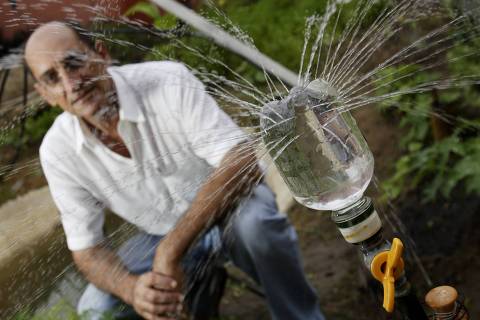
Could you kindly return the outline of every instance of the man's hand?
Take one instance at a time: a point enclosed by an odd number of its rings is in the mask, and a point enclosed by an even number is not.
[[[177,282],[179,290],[183,287],[184,274],[181,265],[180,261],[173,259],[165,254],[166,251],[163,246],[161,241],[159,245],[158,245],[153,263],[153,271],[160,274],[166,275],[173,278]]]
[[[239,199],[250,191],[262,176],[257,164],[257,159],[251,142],[246,141],[232,148],[223,158],[220,165],[210,176],[199,190],[189,209],[170,232],[166,234],[157,247],[153,264],[153,271],[162,274],[170,276],[181,283],[183,276],[181,266],[181,261],[183,257],[199,235],[217,221],[233,210]]]
[[[176,314],[181,311],[183,297],[177,290],[181,286],[171,277],[156,273],[157,272],[149,272],[138,276],[132,294],[132,305],[137,313],[148,320],[159,320],[176,319]]]

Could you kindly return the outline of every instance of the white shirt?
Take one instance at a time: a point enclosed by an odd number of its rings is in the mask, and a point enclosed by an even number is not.
[[[203,84],[189,72],[186,67],[178,63],[166,62],[150,62],[109,68],[108,72],[112,77],[118,94],[120,120],[117,128],[132,157],[127,158],[113,152],[97,139],[76,116],[65,112],[58,117],[47,133],[40,148],[41,163],[54,200],[59,210],[70,250],[81,250],[98,244],[103,238],[104,207],[107,207],[123,218],[146,232],[159,235],[167,233],[189,207],[199,188],[208,176],[219,163],[227,151],[245,138],[245,134],[217,105],[213,98],[205,92]]]

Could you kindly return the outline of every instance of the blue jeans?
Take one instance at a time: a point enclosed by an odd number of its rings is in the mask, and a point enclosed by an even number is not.
[[[315,292],[308,282],[303,271],[296,233],[284,214],[278,213],[274,193],[264,184],[259,184],[248,199],[242,204],[226,225],[215,226],[203,236],[184,258],[183,264],[187,278],[187,299],[192,314],[203,316],[212,312],[209,301],[216,292],[213,283],[221,285],[223,280],[216,276],[222,273],[224,262],[230,261],[256,281],[263,288],[272,319],[305,320],[324,320]],[[115,311],[115,318],[134,318],[135,314],[132,308],[123,304],[118,298],[89,284],[79,301],[77,309],[80,314],[87,314],[89,319],[101,319],[103,313]],[[162,237],[141,233],[129,239],[119,250],[118,254],[128,269],[133,273],[140,274],[151,270],[155,249]]]

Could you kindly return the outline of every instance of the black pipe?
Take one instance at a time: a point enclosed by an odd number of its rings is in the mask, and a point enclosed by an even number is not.
[[[412,289],[410,289],[409,293],[404,296],[396,298],[396,302],[399,310],[404,317],[405,320],[429,320],[422,305],[419,301],[417,297],[414,293]]]

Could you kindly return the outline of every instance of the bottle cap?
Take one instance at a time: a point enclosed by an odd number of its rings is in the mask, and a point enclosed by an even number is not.
[[[353,244],[362,242],[370,238],[380,230],[382,226],[382,223],[376,211],[370,198],[364,196],[361,200],[346,208],[335,211],[332,211],[332,219],[336,224],[338,229],[346,241]]]
[[[429,291],[425,297],[425,300],[428,306],[436,312],[451,312],[455,307],[455,303],[458,297],[458,294],[455,288],[448,286],[439,286]]]

